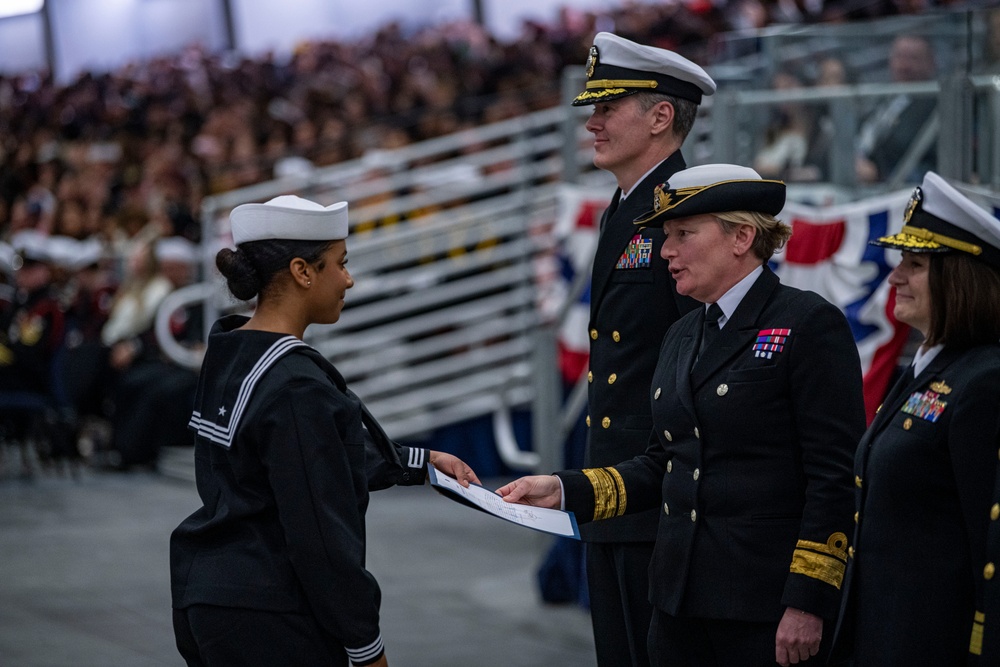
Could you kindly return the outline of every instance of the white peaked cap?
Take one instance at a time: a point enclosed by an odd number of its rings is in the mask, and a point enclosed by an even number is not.
[[[348,205],[345,200],[326,207],[294,195],[282,195],[262,204],[244,204],[236,207],[230,214],[232,237],[236,245],[252,241],[273,239],[323,241],[346,239],[348,235]]]
[[[954,225],[989,245],[1000,249],[1000,220],[972,201],[935,172],[929,171],[925,175],[922,185],[924,195],[923,210]]]
[[[579,94],[571,104],[578,106],[611,100],[641,92],[654,92],[679,97],[700,104],[703,95],[712,95],[716,90],[716,84],[702,67],[678,54],[668,50],[637,43],[608,32],[601,32],[596,35],[587,60],[586,69],[588,80],[585,91]]]

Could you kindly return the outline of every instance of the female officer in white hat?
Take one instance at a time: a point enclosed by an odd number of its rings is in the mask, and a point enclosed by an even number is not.
[[[1000,610],[984,605],[984,595],[992,589],[1000,552],[987,553],[987,534],[1000,518],[995,484],[1000,427],[1000,221],[968,199],[938,175],[929,171],[912,196],[901,232],[872,243],[902,251],[902,260],[888,278],[896,293],[894,316],[918,330],[924,338],[912,365],[891,390],[860,443],[855,460],[856,523],[846,578],[838,646],[848,646],[853,632],[856,667],[932,665],[998,664],[998,655],[976,662],[983,650],[984,621],[995,642]]]
[[[451,454],[402,447],[392,443],[332,365],[301,339],[308,324],[332,324],[339,319],[347,290],[354,284],[347,266],[347,202],[326,207],[294,196],[282,196],[263,204],[249,204],[236,207],[230,216],[236,250],[222,249],[215,260],[236,299],[258,299],[252,317],[230,316],[218,320],[210,334],[190,426],[195,431],[196,479],[203,507],[184,520],[171,536],[171,578],[176,644],[189,665],[281,664],[286,665],[386,665],[379,625],[379,585],[365,568],[365,515],[369,490],[423,481],[425,460],[464,482],[478,481],[471,469]]]
[[[837,615],[851,516],[851,453],[864,428],[861,370],[857,350],[844,313],[818,295],[781,284],[766,263],[790,236],[791,229],[776,218],[785,204],[785,185],[736,164],[699,165],[676,173],[654,191],[653,210],[635,221],[637,225],[662,225],[665,237],[662,250],[679,292],[705,304],[675,322],[663,339],[648,395],[653,423],[645,453],[616,465],[521,478],[498,490],[507,501],[553,507],[562,502],[583,524],[657,507],[659,520],[649,574],[653,614],[648,636],[650,664],[667,667],[756,667],[821,662]]]

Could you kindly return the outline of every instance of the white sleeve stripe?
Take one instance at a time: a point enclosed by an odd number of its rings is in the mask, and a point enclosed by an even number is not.
[[[413,468],[422,468],[424,464],[425,450],[421,448],[409,448],[408,461],[408,467]]]
[[[383,642],[380,635],[374,642],[364,647],[356,649],[346,648],[348,656],[352,662],[362,662],[373,658],[383,651]]]

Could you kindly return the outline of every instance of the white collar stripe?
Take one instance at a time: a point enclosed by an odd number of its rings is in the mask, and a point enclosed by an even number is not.
[[[249,398],[250,394],[259,378],[278,358],[291,349],[305,344],[292,336],[288,336],[274,343],[256,363],[242,383],[228,426],[222,427],[210,421],[202,419],[200,413],[193,413],[192,422],[197,419],[197,426],[204,427],[198,430],[212,431],[224,437],[229,436],[236,426]]]
[[[200,412],[193,412],[189,425],[198,435],[227,448],[231,447],[232,441],[239,424],[240,419],[245,410],[256,384],[271,366],[286,353],[295,348],[306,344],[293,336],[286,336],[275,342],[260,358],[242,382],[228,425],[224,427],[208,420],[202,419]]]

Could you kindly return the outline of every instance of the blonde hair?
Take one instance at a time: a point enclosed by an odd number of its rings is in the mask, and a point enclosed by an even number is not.
[[[727,234],[733,233],[739,225],[749,225],[757,231],[751,248],[752,252],[763,262],[767,261],[786,244],[792,233],[791,227],[781,222],[771,215],[753,211],[733,211],[713,214]]]

